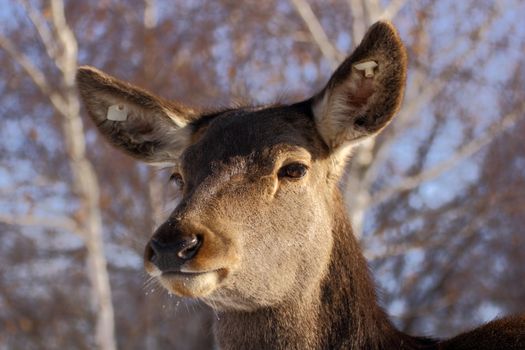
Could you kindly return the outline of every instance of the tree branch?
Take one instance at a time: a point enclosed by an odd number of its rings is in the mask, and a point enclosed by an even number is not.
[[[67,86],[74,86],[74,82],[76,71],[76,63],[78,48],[74,34],[67,24],[65,17],[63,0],[51,0],[51,13],[52,23],[55,29],[56,35],[61,44],[62,54],[56,61],[59,68],[62,72],[64,77],[64,80]]]
[[[379,1],[380,0],[361,0],[368,22],[367,24],[370,25],[379,19],[379,17],[382,12],[382,6]]]
[[[398,192],[405,191],[418,187],[422,183],[434,179],[457,165],[462,160],[471,156],[476,153],[485,146],[491,142],[500,134],[509,128],[518,120],[523,116],[525,106],[523,105],[516,111],[508,114],[489,127],[485,134],[480,137],[475,139],[461,147],[457,152],[447,159],[431,168],[413,176],[407,177],[396,186],[387,188],[371,197],[370,206],[376,205]]]
[[[35,28],[44,46],[49,57],[54,61],[57,57],[57,47],[52,37],[52,34],[46,23],[43,19],[40,13],[38,13],[32,5],[26,0],[22,0],[21,2],[24,7],[26,12],[28,16]]]
[[[144,0],[144,7],[143,24],[146,29],[152,29],[152,28],[156,27],[157,23],[156,10],[156,0]]]
[[[365,33],[367,25],[365,17],[364,8],[363,4],[361,0],[348,0],[348,4],[351,10],[352,18],[352,33],[353,47],[355,48],[359,42],[363,37]]]
[[[397,118],[395,125],[393,125],[394,135],[391,135],[379,148],[374,156],[374,161],[367,171],[362,181],[359,185],[362,188],[369,189],[376,176],[379,167],[388,155],[388,151],[396,139],[395,134],[404,130],[407,126],[415,117],[420,109],[429,103],[445,89],[454,73],[452,70],[448,70],[439,77],[430,82],[425,79],[419,79],[419,84],[414,83],[411,91],[414,91],[414,98],[406,97],[410,102],[403,107]],[[473,45],[451,63],[448,65],[451,67],[462,67],[479,49],[481,45]],[[482,24],[477,32],[479,36],[477,43],[480,43],[497,18],[496,14],[491,16]],[[463,44],[459,41],[454,43],[448,51],[452,50],[454,51]]]
[[[391,20],[396,17],[396,16],[402,8],[406,5],[407,1],[408,0],[392,0],[386,7],[381,14],[380,14],[378,19],[382,19]]]
[[[74,233],[83,238],[85,238],[85,234],[82,230],[74,220],[67,217],[43,217],[31,215],[30,214],[24,215],[11,215],[0,213],[0,222],[10,225],[23,226],[34,226],[47,228],[52,229],[62,230]]]
[[[402,329],[410,332],[412,324],[425,308],[422,301],[431,299],[432,295],[438,293],[443,290],[445,282],[450,279],[450,275],[454,273],[457,269],[457,262],[463,255],[466,250],[474,244],[479,241],[478,230],[486,221],[485,215],[480,215],[477,219],[471,222],[460,231],[461,232],[454,234],[464,239],[450,251],[450,246],[447,250],[449,251],[446,263],[440,269],[440,271],[434,279],[430,287],[418,295],[413,301],[415,305],[420,305],[404,315],[402,318],[404,322]],[[425,264],[426,268],[420,269],[416,276],[412,276],[411,281],[403,286],[403,291],[405,295],[419,283],[422,277],[427,276],[429,271],[435,271],[436,269],[432,268],[432,264],[439,263],[433,259]]]
[[[290,0],[297,12],[304,22],[323,55],[328,61],[333,69],[335,69],[344,57],[330,42],[318,19],[314,13],[310,5],[304,0]]]
[[[59,112],[64,113],[66,109],[65,101],[62,96],[52,89],[42,72],[29,60],[27,56],[17,50],[10,39],[0,34],[0,47],[4,49],[14,62],[20,65],[25,72],[41,92],[43,95],[48,97],[53,105]]]

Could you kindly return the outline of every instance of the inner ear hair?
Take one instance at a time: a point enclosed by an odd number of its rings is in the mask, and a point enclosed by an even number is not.
[[[407,61],[406,52],[397,32],[389,22],[377,22],[368,31],[360,44],[355,50],[336,70],[323,90],[314,97],[312,106],[318,130],[326,144],[333,149],[341,146],[355,143],[369,136],[376,134],[389,123],[397,110],[402,100],[406,78],[406,69]]]
[[[120,104],[129,108],[137,108],[156,113],[163,114],[171,119],[177,126],[182,127],[187,124],[188,113],[192,110],[186,107],[178,105],[157,96],[141,88],[124,81],[120,80],[93,67],[89,66],[82,66],[78,68],[76,79],[78,88],[81,96],[86,104],[88,112],[90,107],[97,107],[96,104],[99,104],[105,109],[112,105],[116,105]],[[105,120],[107,116],[102,113],[97,113],[89,116],[101,119],[94,120],[101,122]]]
[[[171,162],[188,143],[191,136],[191,128],[187,126],[196,115],[195,111],[186,107],[170,102],[136,86],[113,77],[95,68],[87,66],[83,66],[78,69],[76,80],[80,94],[89,115],[103,135],[117,148],[138,159],[151,163],[158,163]]]

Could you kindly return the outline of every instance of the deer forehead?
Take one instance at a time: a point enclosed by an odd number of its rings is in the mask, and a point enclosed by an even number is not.
[[[254,111],[246,110],[239,110],[226,112],[215,117],[209,123],[199,126],[195,133],[198,137],[190,146],[186,148],[181,157],[181,167],[189,173],[206,172],[211,173],[220,169],[226,169],[232,174],[237,174],[255,169],[271,172],[278,164],[288,160],[303,161],[307,163],[316,158],[323,156],[327,151],[316,131],[313,119],[290,106],[272,108]]]

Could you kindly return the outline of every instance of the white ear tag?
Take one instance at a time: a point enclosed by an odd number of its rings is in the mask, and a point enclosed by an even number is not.
[[[378,66],[378,64],[374,61],[367,61],[354,65],[354,67],[358,70],[363,71],[363,69],[365,73],[365,77],[369,78],[374,76],[374,68]]]
[[[119,105],[112,105],[108,108],[107,115],[107,120],[116,121],[126,121],[128,116],[128,110],[126,105],[122,104],[117,104]]]

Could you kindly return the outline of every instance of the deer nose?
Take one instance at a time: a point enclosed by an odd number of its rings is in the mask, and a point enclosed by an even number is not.
[[[172,239],[168,241],[156,238],[152,238],[146,247],[145,254],[145,258],[159,268],[162,272],[179,271],[182,264],[187,261],[192,259],[197,253],[202,243],[202,239],[196,235],[191,235],[187,236],[180,236],[175,239]]]

